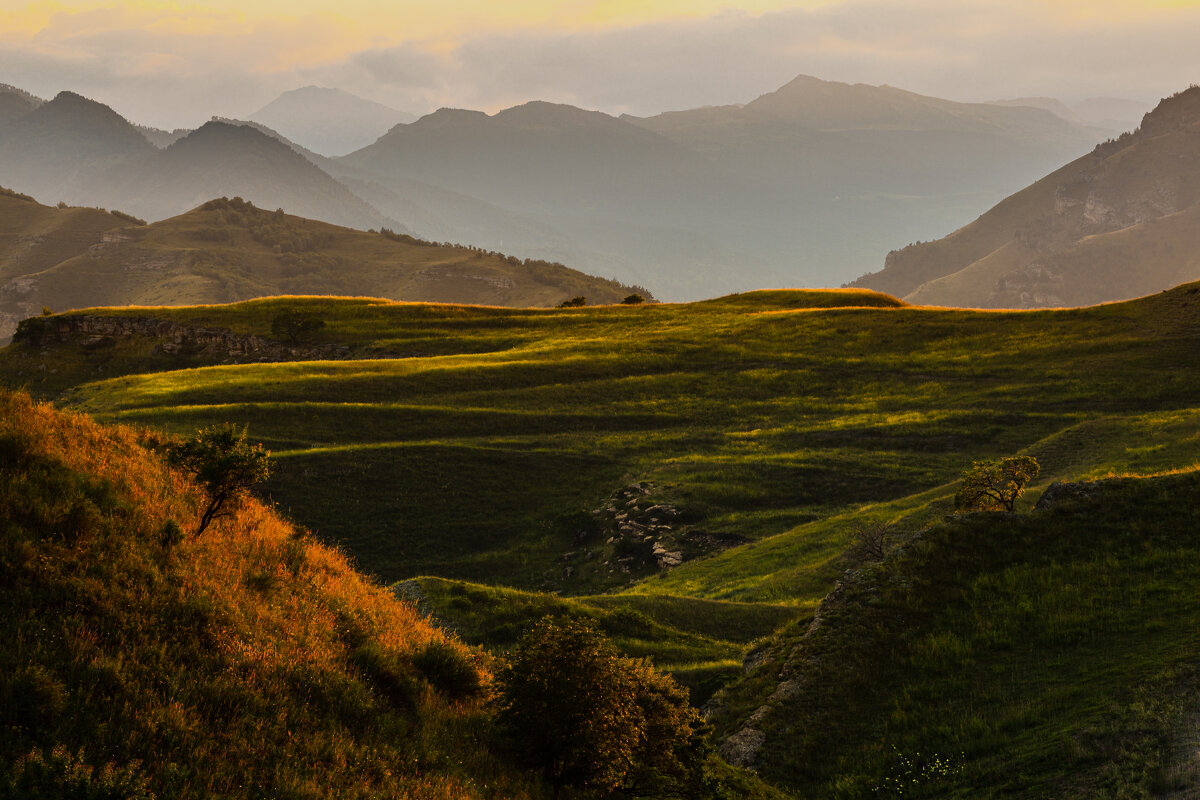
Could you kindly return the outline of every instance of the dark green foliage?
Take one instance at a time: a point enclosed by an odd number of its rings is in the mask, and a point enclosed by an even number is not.
[[[82,752],[72,753],[60,744],[49,751],[36,750],[18,759],[9,776],[0,776],[0,800],[154,800],[155,796],[147,787],[145,778],[136,762],[120,767],[108,762],[98,769],[87,763]]]
[[[27,318],[19,322],[12,338],[13,344],[23,344],[31,346],[37,346],[41,345],[45,337],[54,330],[54,323],[49,319],[48,308],[44,308],[41,316]]]
[[[4,726],[18,726],[35,734],[40,734],[59,721],[67,706],[67,691],[61,680],[40,665],[32,665],[19,668],[0,677],[0,719]]]
[[[160,533],[160,542],[164,549],[169,549],[183,541],[184,535],[181,527],[174,519],[167,519],[163,524]]]
[[[437,690],[451,699],[463,699],[477,696],[484,690],[479,670],[462,649],[442,640],[433,640],[412,658],[412,663],[426,680]]]
[[[306,312],[284,312],[273,318],[271,326],[272,335],[277,338],[293,344],[311,340],[317,333],[325,327],[325,321],[314,314]]]
[[[523,637],[499,677],[498,721],[520,759],[542,770],[557,796],[569,785],[608,791],[631,789],[641,793],[658,792],[681,781],[699,781],[700,766],[706,753],[703,722],[687,701],[687,691],[670,678],[655,672],[648,662],[619,656],[610,643],[590,624],[577,618],[546,617]]]
[[[626,305],[635,305],[645,303],[645,297],[638,293],[633,293],[622,299],[621,304]]]
[[[208,502],[201,516],[196,533],[201,534],[214,518],[230,512],[234,504],[248,493],[250,488],[266,479],[270,473],[269,454],[260,444],[251,445],[246,439],[246,431],[228,423],[200,430],[194,438],[172,447],[168,453],[169,462],[190,473],[206,491]]]
[[[576,296],[569,299],[565,300],[558,304],[557,308],[573,308],[586,306],[586,297],[582,296]]]
[[[1028,456],[1020,456],[984,461],[977,461],[968,469],[963,472],[961,486],[955,497],[955,509],[960,512],[983,511],[1013,511],[1016,500],[1023,495],[1026,485],[1038,475],[1040,468],[1036,459]]]

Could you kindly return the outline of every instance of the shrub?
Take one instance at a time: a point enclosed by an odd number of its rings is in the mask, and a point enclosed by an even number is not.
[[[620,304],[631,305],[641,304],[645,302],[645,297],[638,293],[634,293],[625,297]]]
[[[479,671],[464,651],[445,641],[433,640],[413,658],[413,664],[421,674],[436,690],[453,699],[463,699],[479,695],[484,687]]]
[[[586,305],[586,297],[582,296],[576,296],[558,304],[557,308],[565,308],[582,307]]]
[[[0,779],[0,800],[145,800],[154,800],[154,795],[147,787],[138,761],[118,768],[110,762],[98,770],[85,763],[82,752],[72,753],[60,745],[48,752],[36,750],[17,760],[10,774]]]
[[[648,788],[697,778],[705,751],[704,726],[694,708],[687,704],[687,692],[670,677],[656,673],[647,661],[622,657],[590,623],[578,619],[545,617],[518,642],[509,665],[498,675],[498,722],[521,761],[541,769],[557,798],[567,786],[587,787],[604,791],[633,790],[643,795]]]
[[[297,344],[310,339],[319,331],[325,327],[325,322],[314,314],[307,312],[285,312],[276,316],[272,321],[271,331],[273,336],[293,344]]]
[[[1040,468],[1037,460],[1027,455],[993,460],[974,462],[971,467],[963,472],[962,484],[955,498],[955,507],[957,512],[1002,510],[1012,512],[1017,499],[1023,495],[1027,483],[1038,476]]]

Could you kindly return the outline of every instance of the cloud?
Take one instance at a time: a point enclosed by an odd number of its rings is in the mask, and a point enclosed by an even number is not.
[[[285,89],[312,83],[339,87],[402,109],[423,112],[443,105],[495,110],[536,97],[619,113],[651,114],[662,110],[748,101],[801,73],[845,82],[885,83],[923,93],[967,101],[1045,94],[1071,101],[1090,96],[1123,96],[1150,101],[1200,80],[1200,63],[1194,44],[1200,31],[1200,8],[1190,5],[1147,4],[1138,12],[1114,0],[1084,3],[1041,0],[844,0],[823,5],[757,14],[732,10],[705,18],[683,18],[622,27],[562,29],[534,28],[498,33],[459,33],[455,39],[414,40],[391,46],[362,47],[356,21],[319,14],[253,19],[231,12],[195,12],[186,21],[163,10],[150,17],[129,12],[60,15],[34,37],[0,39],[0,79],[46,95],[67,87],[97,96],[131,117],[161,125],[193,124],[211,114],[247,115]]]

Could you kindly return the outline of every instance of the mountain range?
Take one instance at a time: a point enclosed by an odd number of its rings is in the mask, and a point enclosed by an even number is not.
[[[362,228],[385,226],[435,240],[461,242],[522,257],[553,260],[649,287],[666,299],[694,298],[765,285],[833,285],[861,273],[898,242],[927,238],[963,223],[998,199],[1114,134],[1062,118],[1044,109],[950,102],[888,87],[841,84],[803,76],[744,105],[668,113],[649,118],[619,117],[552,103],[531,102],[493,114],[444,108],[413,122],[395,124],[375,141],[342,157],[319,156],[334,149],[303,132],[306,107],[333,118],[340,102],[379,129],[387,112],[339,94],[310,88],[290,93],[252,115],[262,139],[209,124],[192,133],[138,129],[105,106],[66,92],[44,104],[9,90],[0,117],[0,183],[48,202],[123,208],[153,221],[176,215],[211,196],[239,195],[265,207]]]
[[[854,281],[852,285],[885,291],[922,304],[986,307],[1037,307],[1091,304],[1139,296],[1200,278],[1200,129],[1200,88],[1193,87],[1162,101],[1135,131],[1110,140],[1003,201],[970,224],[937,241],[915,244],[889,254],[882,270]]]
[[[369,145],[395,125],[416,121],[415,115],[364,99],[343,90],[309,86],[286,92],[265,106],[248,115],[247,119],[267,126],[308,148],[327,156],[343,155]]]

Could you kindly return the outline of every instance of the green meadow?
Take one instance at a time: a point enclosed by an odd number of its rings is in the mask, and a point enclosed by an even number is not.
[[[277,509],[400,591],[465,641],[502,655],[529,623],[546,613],[589,617],[628,654],[651,657],[691,688],[696,703],[715,697],[718,734],[734,733],[766,702],[759,774],[803,796],[865,797],[913,754],[938,752],[952,761],[912,796],[1151,796],[1187,773],[1170,755],[1189,707],[1184,690],[1194,658],[1196,501],[1190,476],[1200,461],[1200,287],[1187,286],[1138,300],[1089,308],[1014,312],[910,307],[882,294],[841,290],[755,292],[695,303],[524,310],[296,296],[220,306],[97,310],[89,313],[155,317],[267,337],[279,313],[304,310],[326,322],[314,341],[349,347],[346,360],[247,364],[199,350],[168,356],[147,340],[9,347],[0,356],[0,379],[98,418],[182,435],[217,422],[235,421],[271,449],[276,469],[264,492]],[[1042,471],[1013,516],[991,514],[948,523],[959,474],[975,460],[1020,453],[1037,457]],[[1125,476],[1078,514],[1030,511],[1047,484]],[[865,564],[851,547],[853,526],[865,520],[891,524],[895,549],[881,564]],[[777,698],[779,671],[742,670],[748,650],[803,671],[818,663],[807,694]],[[818,608],[840,580],[855,602]],[[650,536],[621,534],[622,525],[654,516]],[[680,554],[681,565],[662,568],[651,546]],[[815,613],[843,620],[808,636]]]

